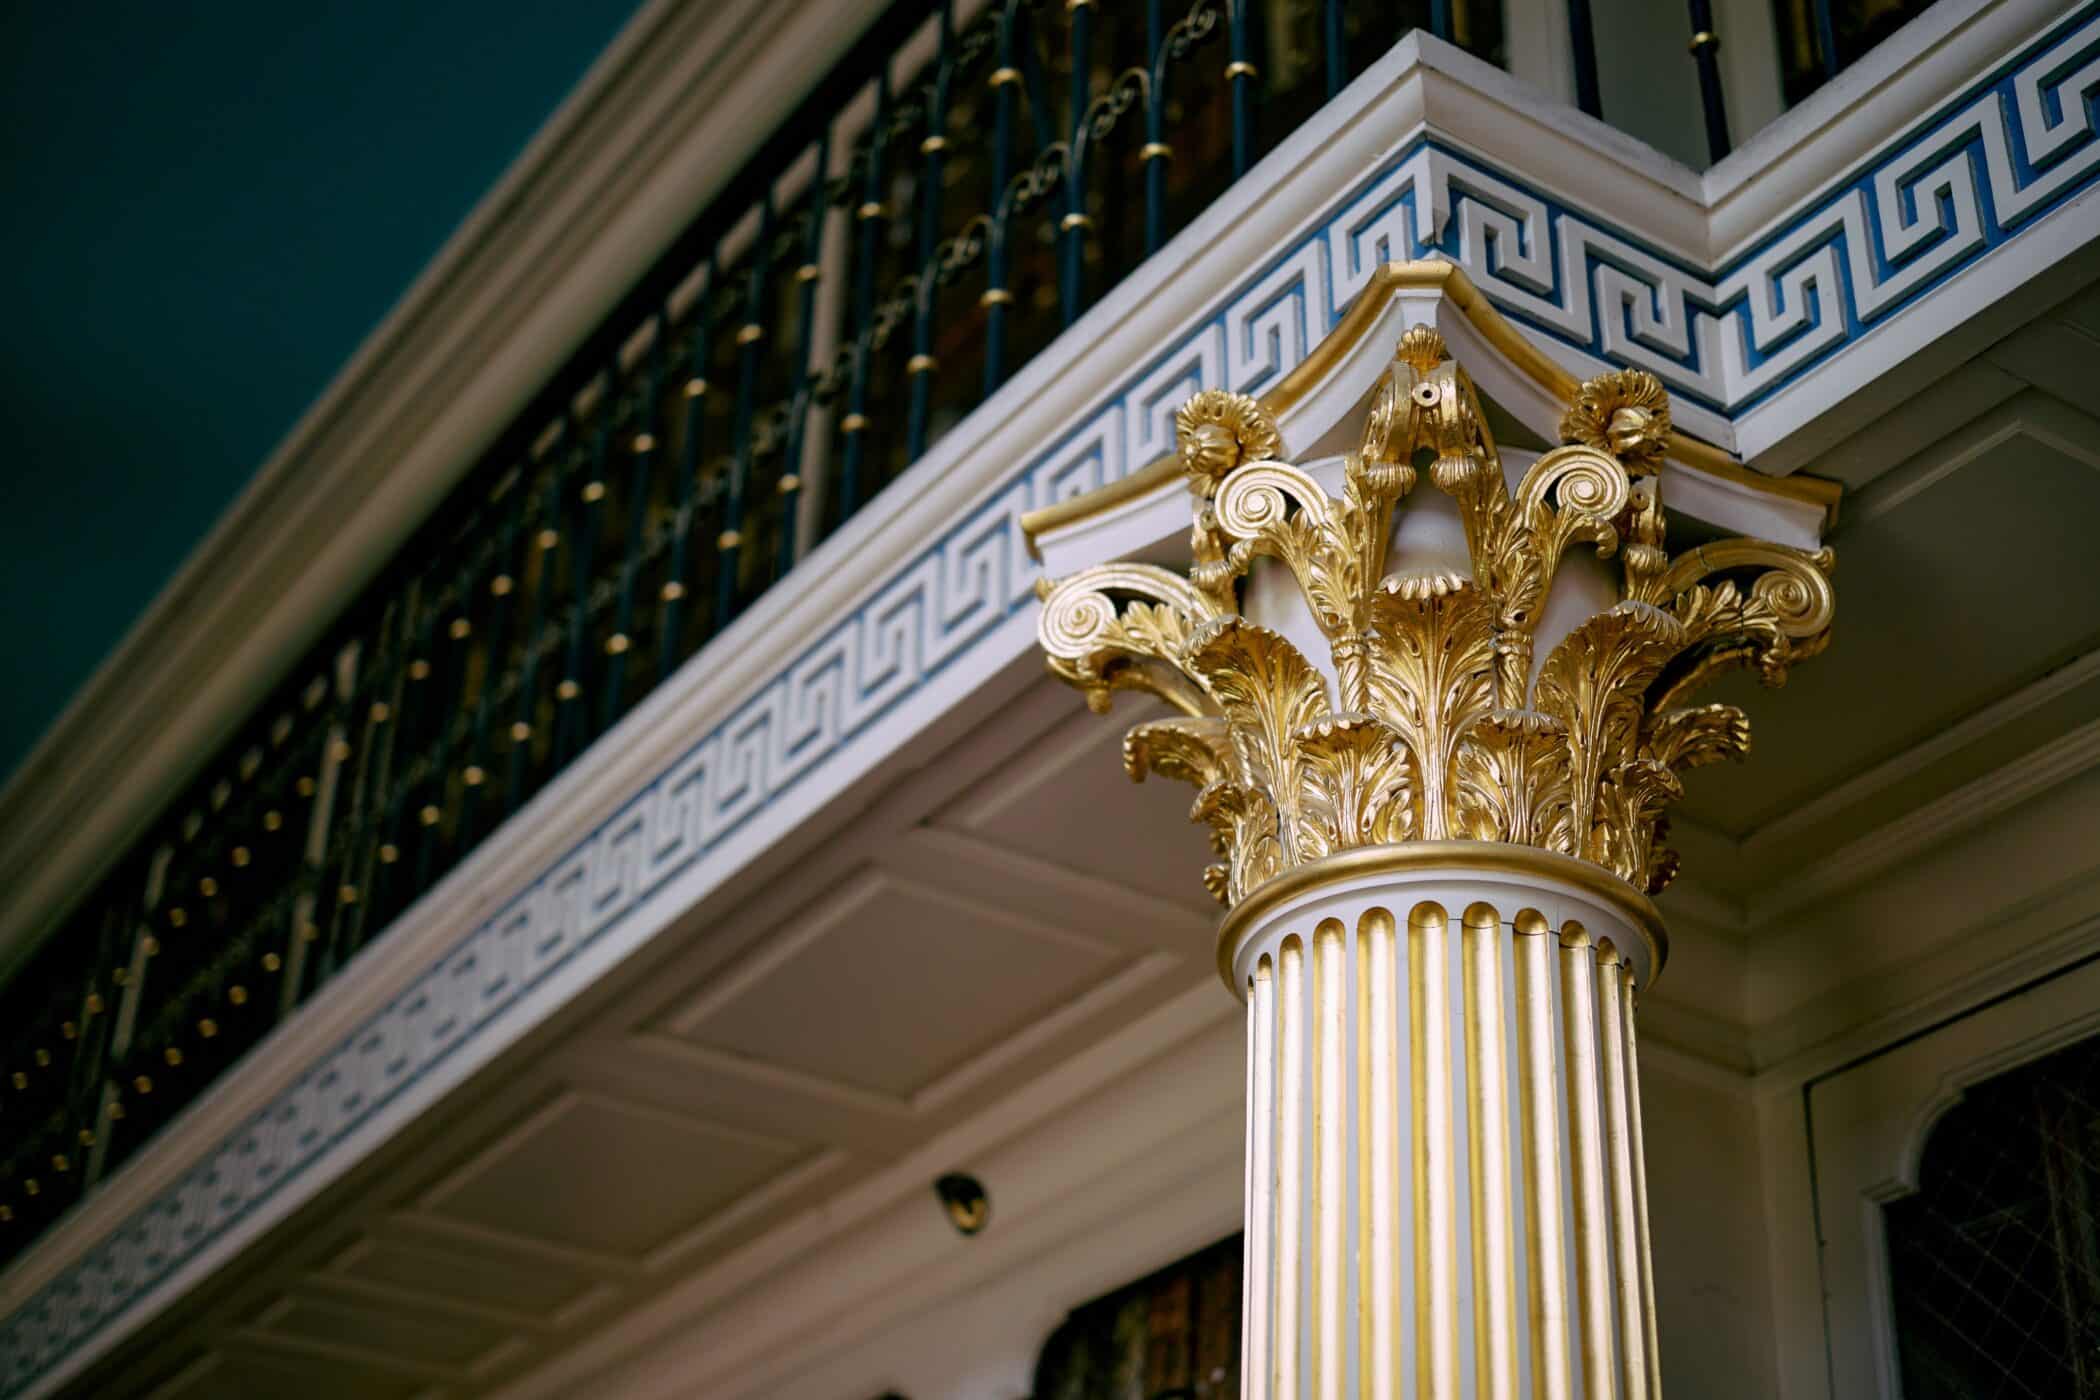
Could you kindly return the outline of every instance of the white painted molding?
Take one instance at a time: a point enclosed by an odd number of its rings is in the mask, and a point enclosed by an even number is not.
[[[1885,825],[1804,868],[1766,898],[1750,905],[1752,925],[1770,924],[1789,913],[1845,889],[2018,806],[2034,796],[2100,764],[2100,718],[2067,732],[2025,755]]]
[[[2004,697],[1972,713],[1929,738],[1872,767],[1746,835],[1739,843],[1743,853],[1750,856],[1802,833],[1984,739],[2040,707],[2100,677],[2100,650],[2082,655]],[[1891,844],[1901,845],[1902,837],[1891,832],[1894,822],[1863,839],[1872,841],[1887,835]],[[1825,861],[1838,860],[1842,850]],[[1779,904],[1791,896],[1783,892]],[[1769,906],[1759,905],[1760,915]]]

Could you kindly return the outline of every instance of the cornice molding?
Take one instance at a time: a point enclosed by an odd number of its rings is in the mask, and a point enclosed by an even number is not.
[[[1748,910],[1752,925],[1762,925],[1849,888],[1906,859],[1987,821],[2100,764],[2100,720],[2095,720],[2066,733],[2015,760],[1920,807],[1806,867]]]
[[[1980,741],[2036,709],[2100,677],[2100,650],[2082,655],[1999,700],[1973,712],[1944,729],[1748,833],[1737,843],[1743,855],[1755,855],[1786,839],[1798,835]],[[1876,828],[1875,837],[1889,829]]]

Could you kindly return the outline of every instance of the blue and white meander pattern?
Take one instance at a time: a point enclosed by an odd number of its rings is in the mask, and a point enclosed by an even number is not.
[[[674,875],[692,864],[1030,602],[1035,574],[1019,527],[1022,514],[1114,481],[1170,450],[1174,407],[1202,386],[1260,392],[1308,354],[1384,260],[1431,255],[1455,260],[1506,314],[1592,358],[1650,368],[1679,394],[1724,414],[1742,413],[1820,366],[2094,184],[2100,165],[2100,5],[2088,4],[1804,207],[1781,228],[1716,272],[1702,272],[1439,141],[1418,138],[1337,203],[1325,220],[1219,303],[1215,311],[879,588],[601,826],[213,1152],[0,1325],[0,1382],[12,1393],[29,1387],[491,1022]]]

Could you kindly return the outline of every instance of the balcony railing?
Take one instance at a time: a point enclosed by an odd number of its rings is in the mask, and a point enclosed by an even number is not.
[[[1493,1],[1271,3],[903,0],[882,17],[672,247],[221,751],[0,993],[0,1261],[16,1254],[388,928],[388,924],[807,554],[1406,31],[1417,26],[1501,62],[1505,11]],[[1904,6],[1777,0],[1789,84],[1818,82]],[[1727,143],[1705,0],[1685,12],[1716,151]],[[1574,90],[1592,112],[1600,105],[1588,0],[1568,0]]]

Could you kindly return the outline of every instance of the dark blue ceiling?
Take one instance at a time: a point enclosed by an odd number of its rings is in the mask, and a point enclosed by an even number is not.
[[[636,7],[635,0],[218,0],[205,4],[16,1],[0,6],[0,270],[0,590],[8,625],[0,646],[0,774],[11,772],[293,424],[584,73]]]

